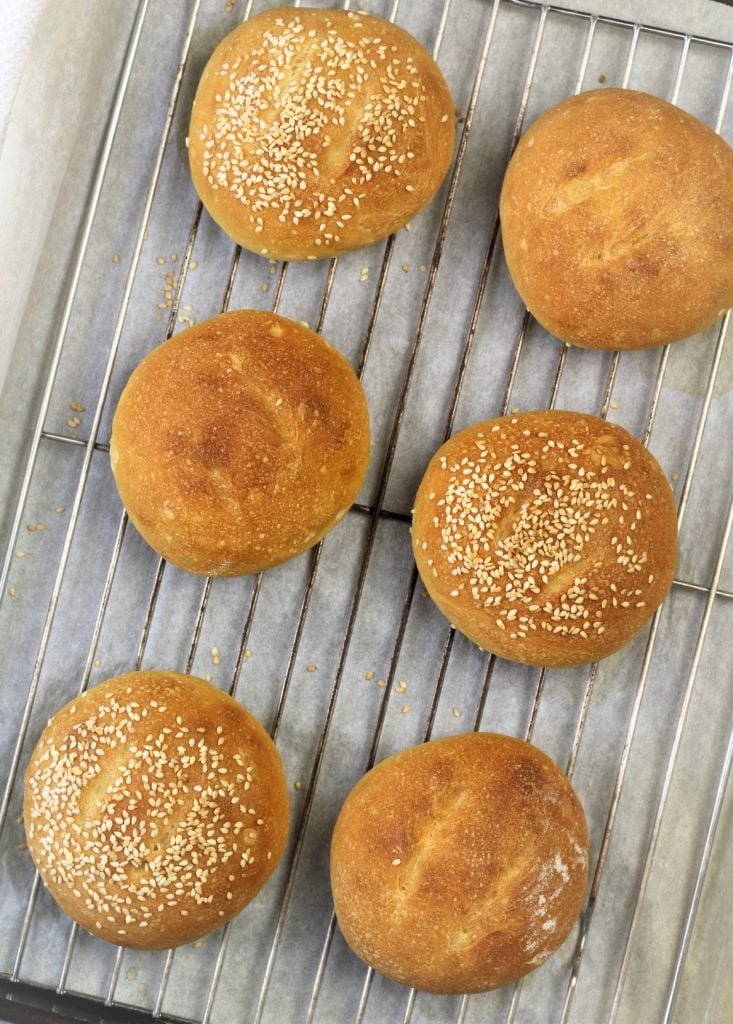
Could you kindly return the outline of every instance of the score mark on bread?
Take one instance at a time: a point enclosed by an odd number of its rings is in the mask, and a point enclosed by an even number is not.
[[[270,313],[246,310],[228,312],[180,333],[150,353],[135,370],[123,392],[114,417],[110,451],[112,469],[122,501],[139,532],[158,553],[186,571],[214,575],[237,575],[263,570],[287,560],[318,541],[344,515],[356,497],[366,471],[370,446],[369,418],[364,393],[352,367],[329,343],[302,325]]]
[[[604,89],[581,93],[550,108],[528,128],[509,162],[501,191],[500,212],[505,256],[514,284],[529,310],[546,329],[570,344],[603,349],[640,349],[682,339],[706,328],[733,303],[733,150],[717,133],[688,113],[652,95],[628,89]]]
[[[195,939],[224,923],[251,900],[275,868],[285,842],[288,814],[286,783],[277,750],[264,729],[235,700],[201,680],[167,671],[134,672],[102,683],[67,705],[48,723],[31,758],[25,781],[24,817],[28,846],[44,882],[64,910],[86,929],[111,942],[141,948],[163,948]]]
[[[414,38],[391,22],[362,13],[302,8],[295,10],[283,8],[262,13],[246,21],[219,43],[203,74],[194,103],[189,134],[189,156],[194,184],[210,214],[230,236],[249,249],[280,259],[299,260],[333,256],[371,243],[402,227],[433,197],[446,173],[453,152],[454,132],[452,100],[436,63]]]
[[[608,655],[639,631],[667,592],[676,558],[676,517],[672,493],[653,457],[626,432],[595,417],[559,412],[538,412],[482,422],[454,436],[433,458],[417,493],[413,526],[413,549],[426,589],[453,624],[483,647],[511,660],[542,665],[578,664]]]
[[[461,993],[482,991],[509,983],[545,961],[565,940],[581,907],[587,874],[587,831],[581,804],[559,767],[537,748],[511,737],[487,733],[467,733],[425,743],[386,758],[357,782],[344,803],[334,829],[331,850],[331,876],[336,916],[347,943],[367,963],[396,981],[432,992]]]

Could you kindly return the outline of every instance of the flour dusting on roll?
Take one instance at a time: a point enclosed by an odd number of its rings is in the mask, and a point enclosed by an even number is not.
[[[588,840],[585,818],[579,800],[559,766],[535,746],[512,737],[489,733],[466,733],[422,744],[386,758],[358,782],[344,802],[334,830],[331,849],[331,877],[336,916],[347,943],[365,962],[392,979],[433,993],[479,992],[507,984],[542,964],[564,943],[581,909],[587,876]]]

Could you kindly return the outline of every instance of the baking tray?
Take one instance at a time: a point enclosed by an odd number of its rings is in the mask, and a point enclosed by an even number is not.
[[[580,9],[518,0],[360,0],[360,7],[398,21],[438,56],[460,115],[455,162],[438,198],[405,231],[367,250],[314,265],[272,263],[235,248],[201,211],[186,171],[185,136],[193,90],[211,48],[240,19],[273,3],[141,0],[139,5],[112,6],[119,46],[98,72],[96,110],[110,111],[79,137],[79,151],[94,156],[90,169],[71,163],[55,217],[81,200],[74,244],[53,259],[59,291],[46,295],[36,279],[21,335],[33,325],[34,355],[21,366],[34,387],[32,401],[18,409],[7,386],[0,414],[23,421],[9,478],[0,614],[4,651],[0,748],[0,988],[9,1020],[367,1022],[723,1022],[732,1002],[730,799],[725,790],[731,763],[731,395],[733,380],[727,317],[697,338],[668,348],[621,355],[565,348],[530,319],[511,286],[502,255],[497,206],[503,170],[523,127],[551,104],[581,89],[625,84],[667,97],[733,138],[733,39],[694,34],[650,20],[660,5],[637,5],[643,24],[617,17],[618,5],[578,1]],[[47,717],[81,689],[121,671],[160,666],[195,672],[236,695],[270,730],[283,754],[292,800],[292,825],[285,857],[266,889],[230,926],[175,952],[144,953],[107,946],[71,925],[40,885],[24,844],[20,815],[24,766]],[[514,410],[552,406],[597,413],[623,425],[650,447],[673,482],[680,518],[680,559],[672,592],[647,629],[622,652],[594,666],[546,671],[493,659],[453,632],[428,600],[416,576],[408,539],[411,501],[430,454],[452,432],[479,419]],[[591,880],[582,919],[558,955],[514,986],[471,998],[418,994],[370,972],[347,950],[333,919],[327,868],[330,830],[346,793],[372,762],[413,743],[475,727],[532,739],[566,768],[585,806],[590,826]],[[177,330],[229,307],[271,308],[320,330],[353,362],[366,388],[375,440],[370,470],[356,507],[315,550],[259,577],[212,581],[186,575],[158,560],[126,522],[112,481],[107,457],[111,415],[123,384],[142,355]]]

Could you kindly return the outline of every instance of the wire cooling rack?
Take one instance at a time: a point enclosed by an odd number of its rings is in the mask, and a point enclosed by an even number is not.
[[[569,349],[545,334],[524,310],[509,282],[501,250],[497,205],[503,169],[525,125],[565,95],[606,84],[646,89],[681,104],[731,139],[732,44],[525,0],[360,1],[371,12],[398,20],[435,54],[448,79],[459,117],[456,158],[440,196],[405,231],[366,251],[315,265],[273,264],[236,249],[202,213],[188,179],[184,142],[192,92],[212,45],[240,19],[269,4],[143,0],[124,16],[129,35],[60,310],[48,313],[49,361],[0,579],[6,675],[1,694],[0,783],[0,1010],[9,1020],[367,1022],[481,1022],[722,1021],[730,998],[730,870],[725,834],[733,813],[726,786],[733,756],[730,645],[732,591],[729,315],[699,338],[660,350],[618,354]],[[33,869],[19,824],[24,766],[47,717],[77,692],[117,672],[158,665],[209,676],[258,715],[280,746],[292,791],[290,844],[276,874],[257,900],[227,928],[175,952],[141,953],[108,946],[82,933],[54,906]],[[423,593],[411,558],[408,531],[411,500],[429,455],[457,428],[510,410],[553,406],[590,411],[623,424],[652,449],[673,482],[680,520],[680,561],[671,594],[642,635],[616,656],[586,668],[548,671],[516,666],[485,655],[450,629]],[[430,996],[397,986],[366,969],[346,948],[333,918],[327,869],[329,833],[346,792],[375,760],[426,738],[477,728],[504,731],[533,740],[564,766],[587,809],[592,854],[588,898],[577,929],[553,960],[512,987],[470,998]],[[343,524],[310,553],[267,574],[239,580],[201,580],[164,565],[140,540],[119,507],[108,466],[109,426],[117,395],[141,355],[173,332],[224,309],[247,306],[276,309],[321,331],[351,359],[368,392],[375,444],[369,474],[358,503]]]

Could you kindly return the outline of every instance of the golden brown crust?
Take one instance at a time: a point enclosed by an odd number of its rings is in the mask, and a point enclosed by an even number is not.
[[[202,680],[167,671],[132,672],[103,682],[66,705],[49,722],[38,741],[25,776],[24,819],[28,848],[46,886],[65,912],[91,933],[116,944],[138,948],[166,948],[197,939],[235,916],[256,894],[276,867],[287,837],[289,810],[286,783],[279,753],[261,725],[233,699]]]
[[[388,21],[361,13],[329,10],[281,8],[259,14],[240,25],[220,42],[205,68],[195,97],[189,133],[189,156],[193,183],[211,217],[240,245],[271,258],[301,260],[335,256],[371,244],[403,226],[433,197],[446,173],[454,151],[454,110],[447,86],[435,62],[413,37]]]
[[[270,313],[246,310],[222,314],[182,332],[152,351],[135,370],[121,396],[113,422],[110,451],[112,467],[121,498],[137,530],[160,555],[189,572],[214,575],[238,575],[258,571],[283,562],[313,545],[344,516],[356,497],[367,469],[370,446],[369,417],[363,390],[350,364],[319,335],[292,321]]]
[[[484,421],[459,432],[437,451],[429,464],[416,496],[412,530],[413,548],[420,574],[431,597],[453,625],[483,648],[509,660],[547,666],[572,666],[605,657],[625,644],[642,629],[671,586],[677,555],[677,521],[673,494],[655,458],[624,429],[596,417],[572,412],[538,411]]]
[[[543,114],[524,135],[508,167],[502,190],[500,209],[505,256],[514,282],[525,304],[540,323],[562,340],[581,346],[614,349],[645,348],[688,337],[712,323],[733,304],[733,150],[707,126],[685,112],[653,96],[629,90],[595,90],[564,101]]]
[[[469,733],[423,744],[387,758],[361,779],[346,799],[334,829],[331,851],[331,878],[336,913],[343,935],[357,955],[394,980],[428,991],[451,993],[484,991],[510,982],[544,962],[565,940],[581,908],[587,876],[587,830],[582,807],[561,769],[536,747],[511,737],[487,733]]]

